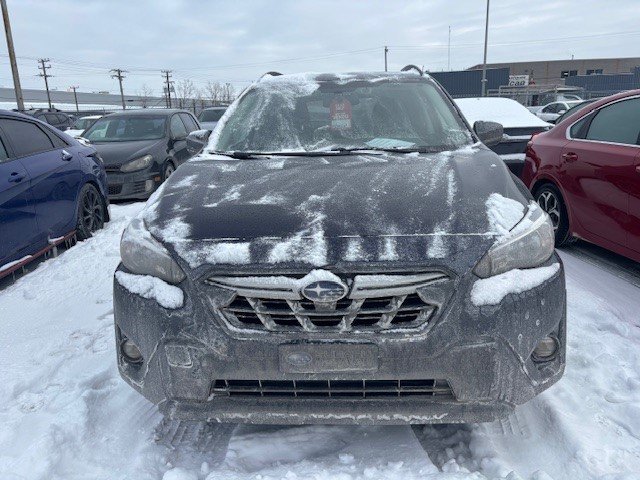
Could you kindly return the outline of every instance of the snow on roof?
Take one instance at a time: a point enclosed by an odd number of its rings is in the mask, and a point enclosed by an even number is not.
[[[492,121],[500,123],[506,128],[535,127],[549,127],[551,125],[534,115],[525,107],[516,101],[508,98],[488,97],[483,98],[467,98],[455,99],[456,103],[469,123],[473,125],[477,120]]]

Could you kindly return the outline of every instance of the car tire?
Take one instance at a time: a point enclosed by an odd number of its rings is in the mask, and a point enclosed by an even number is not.
[[[82,188],[78,197],[77,212],[76,237],[80,240],[91,238],[94,232],[104,227],[106,215],[106,209],[104,199],[98,190],[91,184],[85,184]]]
[[[175,167],[171,161],[167,162],[166,163],[163,170],[163,181],[168,179],[175,171]]]
[[[569,220],[565,203],[563,198],[558,188],[554,184],[547,183],[536,189],[534,196],[536,201],[550,216],[553,224],[555,235],[555,243],[556,247],[565,246],[575,242],[575,238],[570,233]]]

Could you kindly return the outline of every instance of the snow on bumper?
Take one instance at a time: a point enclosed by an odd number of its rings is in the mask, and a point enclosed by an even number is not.
[[[566,302],[563,271],[561,267],[552,277],[530,290],[509,294],[497,305],[475,306],[469,295],[476,277],[459,280],[450,300],[430,329],[414,335],[358,333],[315,335],[271,332],[252,335],[231,329],[210,309],[206,298],[216,287],[190,284],[188,279],[179,286],[185,291],[184,307],[173,310],[163,308],[154,300],[140,297],[114,282],[114,305],[118,346],[125,337],[135,342],[143,353],[143,362],[131,365],[118,351],[118,366],[124,379],[170,417],[224,422],[301,424],[314,423],[374,423],[383,424],[471,422],[488,421],[508,415],[516,405],[524,403],[556,382],[563,374],[565,359]],[[453,395],[449,397],[339,398],[268,397],[259,395],[250,398],[212,395],[215,381],[231,379],[251,381],[358,380],[402,380],[443,379],[450,385]],[[346,370],[329,372],[319,362],[316,370],[311,366],[296,373],[282,365],[282,345],[310,346],[331,344],[347,362],[352,361],[355,366]],[[555,359],[542,363],[533,362],[531,353],[540,340],[551,334],[559,339],[560,349]],[[375,352],[375,364],[360,365],[361,357],[352,354],[355,345],[366,345]],[[547,264],[560,262],[555,254]]]

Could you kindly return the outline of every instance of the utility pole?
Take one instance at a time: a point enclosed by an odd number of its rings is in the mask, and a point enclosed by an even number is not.
[[[451,55],[451,26],[449,26],[448,31],[448,66],[447,70],[450,71],[451,71],[450,63]]]
[[[78,102],[77,95],[77,91],[76,93],[77,88],[80,88],[77,86],[68,87],[73,90],[75,103],[76,107],[76,111],[79,112]]]
[[[113,78],[117,78],[119,82],[119,86],[121,95],[122,109],[125,110],[126,106],[124,97],[122,79],[126,78],[123,74],[123,73],[127,73],[127,71],[119,69],[113,69],[110,71],[115,73],[114,74],[110,76]]]
[[[37,75],[44,78],[47,96],[49,108],[50,110],[52,107],[48,82],[48,78],[52,77],[52,75],[49,75],[47,72],[48,69],[52,67],[46,63],[50,60],[47,58],[43,58],[38,60],[41,65],[37,68],[43,72]]]
[[[490,0],[487,0],[486,13],[485,33],[484,48],[484,54],[482,74],[482,97],[486,97],[486,85],[487,81],[486,76],[487,56],[488,36],[489,12]]]
[[[389,71],[388,70],[387,55],[389,50],[387,46],[385,46],[384,49],[384,58],[385,72]]]
[[[18,110],[23,111],[24,109],[24,103],[15,54],[10,22],[6,0],[0,0],[5,30],[6,39],[12,72],[16,101]]]
[[[167,104],[168,108],[172,108],[171,95],[171,84],[174,82],[170,80],[172,71],[170,70],[161,70],[162,73],[165,78],[167,97]]]

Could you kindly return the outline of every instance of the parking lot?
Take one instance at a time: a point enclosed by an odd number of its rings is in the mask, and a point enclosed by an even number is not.
[[[567,274],[569,324],[567,372],[561,382],[502,421],[473,425],[361,427],[336,426],[276,427],[240,426],[231,431],[202,424],[164,422],[156,409],[118,378],[113,338],[112,273],[119,260],[118,246],[122,230],[143,203],[111,205],[112,221],[92,238],[43,263],[1,291],[0,361],[3,373],[0,396],[6,400],[0,410],[0,470],[2,478],[136,479],[253,478],[444,478],[502,478],[515,471],[509,479],[634,478],[639,464],[640,339],[636,316],[640,306],[637,269],[614,256],[578,246],[561,251]],[[215,447],[231,434],[228,451]]]

